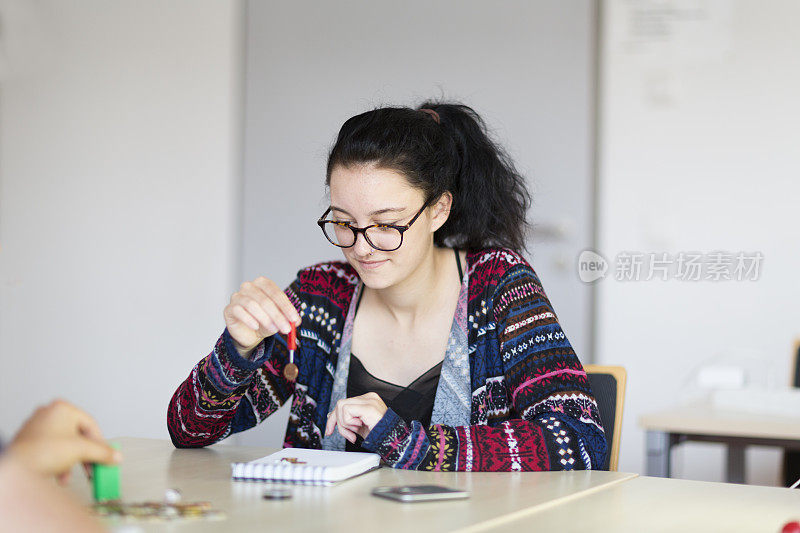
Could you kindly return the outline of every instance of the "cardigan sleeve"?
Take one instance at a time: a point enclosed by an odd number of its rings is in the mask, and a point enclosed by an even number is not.
[[[521,264],[505,274],[494,291],[491,311],[496,333],[495,346],[486,348],[493,350],[502,358],[503,376],[491,380],[489,394],[505,394],[505,401],[492,400],[492,406],[508,405],[508,419],[496,425],[445,426],[436,424],[426,428],[417,420],[408,424],[390,409],[364,440],[363,447],[380,454],[385,462],[394,468],[428,470],[467,471],[513,471],[595,469],[602,468],[606,453],[606,441],[599,417],[599,412],[584,370],[560,326],[538,278],[530,266]],[[476,409],[486,409],[485,405],[479,403]],[[476,399],[473,393],[473,412]]]
[[[177,389],[168,406],[167,420],[168,430],[174,445],[180,448],[206,446],[217,442],[232,434],[251,428],[282,406],[294,392],[294,383],[283,378],[283,368],[288,362],[288,352],[285,338],[277,334],[263,340],[255,349],[250,359],[243,358],[236,349],[226,327],[218,340],[212,352],[195,365],[186,379]]]

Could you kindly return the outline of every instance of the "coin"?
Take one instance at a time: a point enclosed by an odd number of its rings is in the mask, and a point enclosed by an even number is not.
[[[273,500],[277,500],[288,499],[292,497],[292,491],[288,489],[274,487],[276,488],[270,488],[265,490],[262,497],[265,499]]]
[[[283,373],[284,377],[288,380],[293,381],[298,377],[299,371],[298,367],[293,363],[288,363],[284,368]]]
[[[164,503],[169,505],[170,504],[175,504],[181,500],[181,492],[177,489],[170,488],[165,491],[164,499]]]

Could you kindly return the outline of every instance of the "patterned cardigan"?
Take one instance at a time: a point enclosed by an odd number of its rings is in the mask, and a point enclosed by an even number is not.
[[[606,440],[587,376],[560,326],[534,269],[518,254],[506,249],[485,249],[467,254],[469,378],[471,394],[470,425],[450,426],[436,423],[424,428],[419,421],[405,422],[389,409],[361,445],[381,455],[387,465],[403,469],[481,471],[602,469],[607,451]],[[173,395],[168,408],[168,429],[175,447],[201,447],[257,425],[293,396],[284,447],[322,448],[322,431],[325,427],[345,320],[360,282],[356,271],[345,262],[328,262],[305,268],[285,291],[302,318],[296,359],[300,372],[295,383],[283,379],[282,371],[289,358],[285,338],[279,334],[264,340],[249,359],[240,357],[226,328],[211,353],[200,361]]]

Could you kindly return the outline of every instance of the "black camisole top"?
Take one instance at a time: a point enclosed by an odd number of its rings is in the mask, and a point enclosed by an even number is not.
[[[403,387],[378,378],[369,373],[358,358],[351,351],[346,396],[350,398],[372,392],[377,393],[386,405],[394,411],[401,418],[409,424],[414,420],[420,421],[425,427],[430,425],[434,402],[443,363],[441,362],[424,373],[407,386]],[[346,451],[368,451],[361,447],[363,439],[358,436],[356,443],[346,442]],[[454,249],[460,281],[463,281],[463,273],[458,249]],[[363,289],[356,304],[355,314],[357,314],[363,294]]]

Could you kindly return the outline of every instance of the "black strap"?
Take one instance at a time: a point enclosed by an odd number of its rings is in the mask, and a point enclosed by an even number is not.
[[[463,273],[462,268],[459,251],[457,248],[454,248],[458,270],[460,283],[463,283]]]
[[[354,314],[354,317],[356,313],[357,313],[360,306],[362,297],[363,297],[364,292],[364,288],[362,285],[362,288],[358,298]]]

